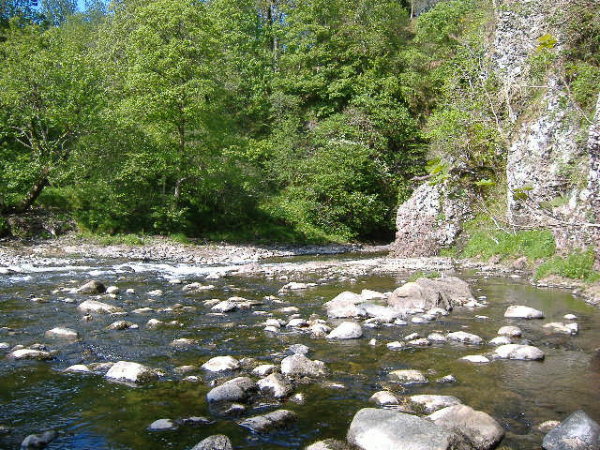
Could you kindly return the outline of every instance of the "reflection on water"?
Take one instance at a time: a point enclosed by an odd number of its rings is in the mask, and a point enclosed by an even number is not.
[[[577,409],[584,409],[594,420],[600,420],[600,359],[595,349],[600,345],[599,312],[563,291],[548,289],[543,290],[510,280],[468,276],[477,295],[487,296],[490,306],[475,312],[460,310],[429,324],[365,329],[365,337],[355,342],[331,342],[288,330],[277,336],[262,332],[264,317],[245,310],[222,316],[210,315],[201,301],[212,298],[225,298],[235,295],[253,299],[276,294],[284,281],[229,277],[212,282],[217,288],[199,295],[185,296],[178,285],[170,285],[165,281],[176,269],[165,269],[164,265],[151,265],[135,271],[88,261],[84,270],[70,268],[53,272],[32,272],[29,279],[15,276],[0,279],[0,327],[9,327],[0,330],[0,342],[28,345],[44,341],[59,352],[51,363],[0,361],[0,423],[13,427],[12,435],[0,437],[1,448],[16,448],[25,435],[54,427],[62,434],[49,448],[188,449],[208,435],[219,433],[227,434],[238,448],[299,448],[319,439],[344,437],[351,419],[374,392],[384,387],[401,392],[401,387],[387,383],[386,376],[390,370],[408,368],[426,371],[432,379],[452,373],[459,381],[451,385],[431,385],[407,388],[405,394],[421,393],[454,395],[467,404],[495,416],[508,432],[504,444],[514,448],[533,448],[542,441],[533,426],[545,420],[560,419]],[[325,361],[332,372],[327,380],[343,384],[345,389],[334,389],[320,382],[296,387],[307,398],[303,406],[288,401],[284,406],[298,413],[299,422],[287,430],[265,436],[253,435],[236,424],[234,420],[214,415],[205,401],[208,384],[182,382],[172,369],[187,364],[198,366],[215,354],[255,358],[261,362],[279,362],[287,345],[302,343],[311,347],[311,358]],[[516,322],[523,330],[524,336],[546,352],[545,362],[496,361],[488,365],[472,365],[456,360],[463,355],[485,353],[492,348],[445,345],[391,352],[384,345],[416,331],[421,334],[465,330],[491,340],[500,326]],[[137,295],[122,295],[116,300],[106,300],[130,310],[147,306],[156,310],[177,304],[192,307],[142,315],[130,314],[125,318],[141,326],[138,330],[109,331],[104,328],[117,318],[99,316],[90,322],[81,321],[75,305],[62,302],[50,292],[60,286],[79,286],[89,275],[94,270],[105,283],[136,289]],[[71,364],[128,360],[163,369],[168,375],[159,382],[137,388],[107,382],[99,375],[67,375],[59,372]],[[282,297],[290,305],[297,306],[303,318],[315,313],[325,317],[321,304],[344,290],[394,290],[403,276],[364,277],[355,283],[339,282]],[[185,425],[175,432],[149,433],[145,427],[158,418],[180,418],[205,415],[215,421],[208,425]],[[580,334],[574,337],[543,334],[542,323],[561,320],[567,312],[579,316]],[[546,321],[508,321],[502,315],[509,304],[525,304],[545,311]],[[45,341],[43,332],[59,325],[76,329],[83,338],[75,343]],[[180,321],[184,326],[150,330],[145,325],[149,318]],[[168,345],[174,338],[197,338],[199,345],[176,350]],[[263,413],[281,406],[271,404],[254,405],[246,415]],[[286,318],[275,310],[285,305],[267,302],[256,308]],[[166,294],[158,299],[149,299],[146,293],[160,287]],[[187,281],[194,282],[197,271],[187,270]],[[29,302],[29,296],[41,297],[46,303]],[[368,345],[371,338],[378,339],[375,347]],[[476,314],[488,316],[489,320],[475,318]]]

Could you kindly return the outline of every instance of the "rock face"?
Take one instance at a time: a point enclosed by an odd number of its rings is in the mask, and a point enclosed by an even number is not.
[[[157,375],[155,371],[141,364],[133,362],[119,361],[111,367],[105,376],[109,379],[134,383],[143,383],[157,378]]]
[[[436,256],[442,248],[452,245],[462,230],[462,224],[470,212],[470,202],[463,196],[454,197],[450,195],[452,188],[446,183],[433,185],[425,183],[415,190],[409,200],[402,204],[398,210],[396,222],[397,227],[396,238],[391,250],[392,255],[398,257],[423,256]]]
[[[456,436],[451,432],[439,427],[427,420],[411,415],[402,413],[397,411],[366,408],[361,410],[354,416],[347,434],[347,439],[349,443],[363,450],[395,450],[399,449],[424,450],[438,450],[451,449],[456,440]]]
[[[442,409],[427,417],[436,425],[453,432],[462,437],[470,444],[470,448],[481,450],[492,449],[501,441],[505,433],[503,429],[494,418],[483,412],[475,410],[465,405],[457,405]]]
[[[416,282],[409,282],[394,291],[388,300],[389,305],[398,310],[407,312],[422,311],[426,311],[435,308],[440,308],[447,311],[451,310],[454,306],[458,306],[474,300],[473,296],[467,283],[456,277],[447,277],[438,279],[419,278]]]
[[[579,450],[596,449],[600,448],[600,425],[594,421],[583,411],[580,410],[573,413],[558,426],[552,430],[544,437],[542,445],[543,449],[550,450]]]

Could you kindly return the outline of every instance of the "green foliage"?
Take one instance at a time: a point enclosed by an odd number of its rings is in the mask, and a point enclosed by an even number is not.
[[[436,271],[431,272],[417,271],[409,276],[407,280],[409,282],[413,282],[421,278],[423,278],[436,279],[441,277],[441,273]]]
[[[551,275],[556,275],[568,278],[581,280],[589,282],[600,281],[600,273],[593,270],[595,259],[595,254],[592,248],[573,252],[565,257],[557,256],[546,261],[537,268],[534,279],[542,279]]]
[[[525,256],[531,260],[550,257],[556,253],[556,246],[552,232],[545,230],[538,230],[520,231],[513,233],[490,229],[483,229],[479,226],[475,228],[471,225],[472,230],[469,234],[469,238],[462,250],[461,255],[465,257],[476,257],[486,259],[497,255],[504,258],[514,258]]]

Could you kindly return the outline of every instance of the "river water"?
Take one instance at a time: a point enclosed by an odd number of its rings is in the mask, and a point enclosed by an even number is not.
[[[515,449],[539,448],[543,436],[534,427],[545,420],[561,420],[576,409],[583,409],[595,420],[600,421],[600,359],[596,351],[600,344],[600,312],[563,290],[534,288],[524,281],[466,273],[458,274],[469,282],[475,295],[486,297],[490,305],[477,311],[459,310],[426,325],[386,326],[374,329],[366,328],[362,339],[336,342],[311,338],[310,334],[284,329],[278,335],[262,331],[265,317],[288,318],[277,310],[285,306],[296,306],[304,319],[315,313],[326,319],[322,304],[344,290],[359,292],[364,288],[385,292],[397,288],[410,274],[406,273],[350,278],[341,276],[309,290],[278,294],[285,281],[261,276],[227,276],[210,282],[216,288],[200,294],[184,295],[182,286],[168,283],[175,276],[189,282],[200,281],[209,272],[226,272],[226,267],[198,268],[193,266],[89,260],[71,267],[25,268],[26,274],[0,275],[0,341],[11,345],[45,343],[58,354],[53,361],[13,361],[0,356],[0,424],[13,428],[11,433],[0,437],[0,448],[17,448],[26,435],[54,428],[60,433],[49,449],[188,449],[210,434],[227,434],[238,448],[299,448],[325,438],[343,439],[355,412],[370,405],[368,398],[383,387],[402,393],[402,387],[388,383],[387,373],[396,369],[419,369],[433,379],[453,373],[458,382],[451,384],[407,387],[404,394],[452,394],[473,408],[487,412],[498,420],[508,433],[502,444]],[[251,405],[242,418],[284,407],[295,412],[299,422],[284,430],[264,435],[253,434],[238,425],[235,418],[220,416],[205,402],[210,383],[198,369],[199,383],[186,382],[173,369],[184,364],[198,366],[215,355],[255,358],[260,363],[278,363],[284,356],[286,348],[297,342],[311,347],[310,358],[324,361],[331,372],[327,379],[296,386],[295,391],[305,395],[305,404],[264,402]],[[547,354],[544,362],[496,361],[482,366],[458,361],[462,355],[487,353],[494,348],[486,345],[479,347],[447,344],[396,351],[388,350],[385,344],[415,332],[425,336],[431,332],[468,331],[490,341],[502,325],[517,324],[525,337]],[[114,317],[98,315],[91,321],[83,321],[75,303],[65,303],[64,297],[80,301],[87,297],[51,292],[60,287],[78,287],[91,278],[119,287],[122,293],[115,299],[105,297],[101,300],[131,310],[147,306],[154,309],[152,313]],[[166,376],[150,384],[134,387],[107,381],[101,374],[66,374],[61,371],[72,364],[119,361],[135,361],[164,371]],[[203,300],[239,296],[258,301],[273,294],[285,303],[266,301],[252,311],[238,311],[224,315],[213,315]],[[151,422],[163,418],[179,419],[200,415],[213,420],[210,424],[181,426],[177,431],[153,432],[145,430]],[[561,320],[566,313],[577,314],[580,333],[576,336],[546,334],[541,325]],[[502,317],[507,307],[514,304],[528,305],[544,311],[547,319],[535,321],[509,320]],[[44,338],[44,332],[60,325],[78,330],[81,339],[70,343]],[[149,318],[180,321],[183,326],[151,329],[145,326]],[[113,331],[105,328],[119,318],[139,324],[139,329]],[[177,349],[168,344],[178,338],[196,338],[198,345]],[[307,274],[293,281],[317,281],[319,274]],[[165,294],[150,300],[147,293],[158,288]],[[124,294],[127,288],[135,289],[136,294]],[[44,302],[31,302],[30,297],[41,298]],[[372,338],[378,339],[375,346],[368,344]],[[170,308],[177,303],[185,308]]]

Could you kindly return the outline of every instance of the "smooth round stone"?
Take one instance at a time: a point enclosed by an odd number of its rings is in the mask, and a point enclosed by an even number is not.
[[[541,311],[527,306],[519,305],[513,305],[508,307],[503,317],[509,318],[532,319],[543,319],[545,314]]]
[[[76,364],[78,365],[73,365],[65,369],[64,372],[69,373],[91,373],[91,370],[86,365],[80,364]]]
[[[238,360],[230,356],[220,356],[212,358],[201,366],[203,369],[212,372],[216,372],[236,370],[240,368],[240,364]]]
[[[72,340],[77,340],[79,336],[78,332],[72,329],[68,328],[61,327],[57,327],[52,329],[45,332],[45,336],[48,338],[54,338]]]
[[[472,363],[485,364],[490,362],[490,360],[486,357],[482,355],[468,355],[461,358],[460,359],[460,360]]]
[[[147,429],[150,431],[170,431],[175,430],[178,428],[177,424],[170,419],[159,419],[150,424]]]

